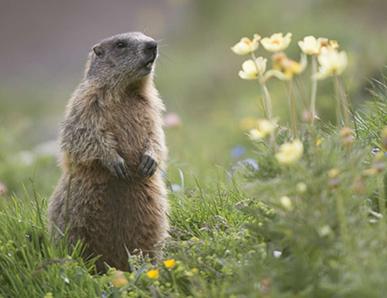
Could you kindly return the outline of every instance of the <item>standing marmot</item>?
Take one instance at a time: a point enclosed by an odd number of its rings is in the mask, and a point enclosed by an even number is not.
[[[104,263],[122,270],[128,270],[128,254],[137,249],[152,256],[167,235],[168,228],[166,188],[161,175],[167,155],[161,115],[164,107],[153,84],[153,64],[157,56],[157,43],[152,39],[140,33],[125,33],[108,38],[95,45],[89,55],[84,78],[70,100],[61,132],[61,149],[63,153],[63,174],[51,198],[49,205],[49,229],[56,239],[67,232],[71,244],[81,239],[85,243],[87,256],[101,256],[97,263],[97,269],[104,270]]]

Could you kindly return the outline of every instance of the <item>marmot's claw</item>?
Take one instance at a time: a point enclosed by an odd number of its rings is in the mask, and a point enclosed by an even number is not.
[[[112,164],[112,166],[113,174],[117,177],[121,179],[130,179],[129,171],[128,170],[125,164],[125,161],[121,158],[120,158]]]
[[[143,176],[144,177],[148,177],[152,176],[155,172],[157,168],[158,165],[156,161],[150,156],[146,154],[142,157],[142,159],[139,165],[138,170],[139,174]]]

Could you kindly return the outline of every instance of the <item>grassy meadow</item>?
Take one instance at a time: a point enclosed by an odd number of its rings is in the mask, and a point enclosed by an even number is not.
[[[384,6],[383,1],[371,0],[376,10],[365,11],[362,1],[296,1],[291,5],[275,0],[260,5],[257,1],[243,0],[237,7],[233,1],[200,1],[193,2],[183,31],[172,30],[161,43],[156,75],[156,83],[167,106],[167,115],[180,118],[165,127],[170,154],[166,179],[169,191],[171,236],[166,243],[162,259],[156,265],[138,255],[128,258],[128,273],[111,269],[104,275],[93,274],[93,262],[81,260],[82,243],[69,250],[65,240],[54,245],[47,232],[47,202],[60,174],[57,164],[55,139],[66,101],[81,74],[62,85],[57,82],[29,82],[18,88],[11,84],[0,85],[0,297],[305,297],[384,297],[387,288],[385,273],[387,269],[387,128],[386,39],[381,37],[387,33],[376,12]],[[325,60],[301,50],[297,43],[308,35],[327,37],[338,41],[340,48],[329,43]],[[262,39],[276,32],[293,32],[290,44],[275,52],[285,52],[290,58],[275,59],[275,53],[267,50]],[[249,37],[248,48],[254,44],[252,37],[257,31],[263,37],[257,41],[259,48],[235,55],[231,49],[244,36]],[[317,87],[316,98],[318,119],[312,121],[310,110],[314,82]],[[254,66],[242,68],[242,62],[251,58]],[[343,50],[348,64],[337,56]],[[319,73],[326,75],[319,80],[310,78]],[[312,70],[313,58],[321,68]],[[302,54],[307,58],[307,66],[302,65]],[[269,100],[272,106],[271,117],[267,104]],[[264,56],[268,61],[254,59]],[[263,91],[268,88],[270,99]]]

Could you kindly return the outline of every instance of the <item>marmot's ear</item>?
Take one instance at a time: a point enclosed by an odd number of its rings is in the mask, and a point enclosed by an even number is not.
[[[104,56],[105,52],[102,46],[98,45],[94,45],[96,46],[92,46],[94,47],[92,48],[97,57],[102,58]]]

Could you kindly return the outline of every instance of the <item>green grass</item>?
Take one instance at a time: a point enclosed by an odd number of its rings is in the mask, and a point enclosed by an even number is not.
[[[259,142],[248,151],[261,168],[257,171],[227,157],[224,167],[207,166],[205,178],[185,170],[193,166],[172,161],[169,170],[168,185],[179,184],[181,189],[170,190],[171,237],[164,251],[164,259],[173,258],[178,264],[168,271],[161,262],[155,266],[161,271],[158,281],[148,278],[145,273],[154,266],[147,261],[134,257],[130,259],[132,273],[125,273],[127,284],[120,288],[113,286],[118,274],[113,269],[105,275],[92,275],[92,262],[86,263],[80,258],[81,244],[69,252],[64,241],[56,246],[50,241],[46,228],[47,197],[58,174],[51,157],[40,157],[31,165],[23,165],[13,159],[6,159],[12,154],[3,147],[2,168],[5,177],[11,177],[7,182],[17,194],[0,198],[0,297],[42,297],[51,293],[56,297],[148,297],[258,297],[269,293],[275,297],[380,297],[385,290],[384,275],[387,258],[384,247],[387,242],[387,223],[384,218],[386,199],[384,169],[372,176],[363,176],[364,171],[373,167],[372,144],[380,144],[380,131],[386,123],[386,96],[381,94],[378,102],[367,105],[358,115],[359,137],[350,148],[342,147],[340,138],[333,128],[321,129],[304,136],[305,152],[301,162],[287,168],[278,165],[270,148]],[[169,133],[169,141],[174,147],[179,143],[181,130]],[[289,196],[292,207],[281,206],[281,196]],[[328,176],[331,169],[339,169],[338,177]],[[183,149],[182,156],[197,149]],[[17,184],[17,180],[26,182],[23,189]],[[299,183],[305,183],[306,189],[300,191]],[[51,175],[50,184],[42,181]],[[8,140],[8,150],[12,149],[12,141]],[[315,140],[321,138],[323,143],[316,145]],[[199,163],[197,171],[206,166]],[[5,145],[6,135],[5,130],[2,135]],[[280,250],[281,257],[274,256]],[[278,139],[287,139],[285,134]],[[228,164],[235,165],[232,171]]]

